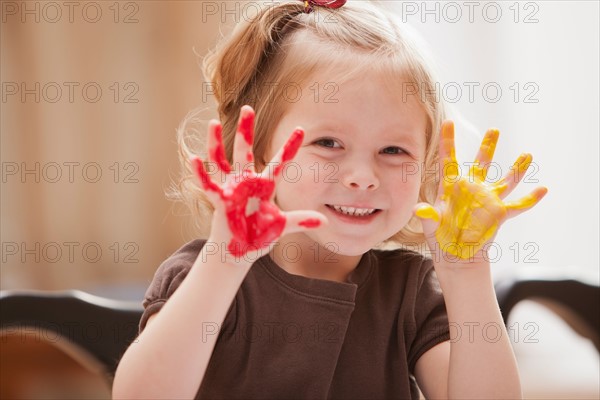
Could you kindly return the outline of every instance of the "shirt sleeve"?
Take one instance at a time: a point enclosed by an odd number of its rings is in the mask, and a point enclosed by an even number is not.
[[[206,240],[197,239],[188,243],[179,249],[161,264],[155,273],[152,281],[145,294],[143,302],[144,311],[139,324],[139,334],[143,331],[150,316],[158,312],[163,306],[168,299],[175,291],[188,274]]]
[[[427,351],[439,343],[449,340],[449,324],[444,300],[440,285],[434,270],[432,261],[429,259],[423,259],[419,275],[414,315],[416,334],[408,352],[409,372],[414,375],[414,370],[417,360]]]

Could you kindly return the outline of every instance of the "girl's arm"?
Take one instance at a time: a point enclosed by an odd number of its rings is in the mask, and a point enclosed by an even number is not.
[[[513,202],[504,202],[504,198],[515,188],[524,175],[532,160],[531,155],[523,154],[511,168],[505,178],[493,184],[485,183],[487,168],[492,160],[498,138],[498,130],[489,130],[485,136],[478,154],[467,176],[462,176],[454,152],[454,128],[452,122],[446,122],[442,125],[440,142],[441,178],[437,201],[433,206],[423,203],[415,208],[416,215],[421,218],[428,246],[432,251],[435,270],[443,292],[450,326],[451,340],[434,347],[427,352],[416,362],[415,373],[421,387],[427,397],[439,398],[518,399],[522,397],[517,365],[496,297],[486,245],[492,241],[499,227],[504,221],[529,209],[539,202],[547,192],[546,188],[538,188],[520,200]]]
[[[248,264],[222,263],[220,254],[207,254],[205,245],[185,279],[159,312],[153,316],[136,341],[128,349],[121,360],[116,373],[113,385],[113,399],[178,399],[193,398],[198,390],[210,359],[218,334],[213,332],[215,325],[221,327],[233,299],[250,267]]]
[[[176,399],[193,398],[199,389],[218,337],[214,330],[215,325],[220,327],[234,298],[251,266],[252,262],[270,250],[281,236],[318,227],[328,220],[316,211],[298,211],[282,212],[273,202],[275,185],[284,163],[292,159],[303,141],[303,130],[296,130],[271,162],[278,166],[271,175],[268,168],[264,174],[258,174],[251,165],[243,171],[233,171],[225,156],[221,133],[222,127],[216,120],[209,123],[208,152],[210,159],[225,177],[224,185],[214,182],[205,170],[203,162],[197,158],[192,161],[207,197],[214,207],[210,236],[184,280],[123,356],[117,369],[113,387],[113,398],[129,398]],[[234,145],[234,165],[247,165],[253,158],[252,152],[254,112],[249,106],[243,106]],[[250,221],[247,212],[248,199],[252,197],[259,203]],[[227,249],[226,255],[215,249]]]
[[[415,373],[421,389],[427,398],[474,399],[520,399],[522,395],[517,365],[495,295],[489,263],[482,263],[465,269],[457,268],[457,264],[441,263],[435,267],[444,295],[452,339],[429,350],[416,362]]]

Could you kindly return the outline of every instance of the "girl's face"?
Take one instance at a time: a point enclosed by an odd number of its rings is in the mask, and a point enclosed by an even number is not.
[[[402,99],[402,93],[395,93],[384,79],[372,74],[337,85],[333,74],[329,76],[318,76],[303,87],[298,100],[288,106],[287,112],[277,126],[267,156],[267,161],[283,146],[294,129],[299,126],[305,130],[304,141],[293,161],[285,168],[276,189],[276,202],[282,210],[317,210],[328,218],[329,224],[314,231],[302,233],[326,248],[333,249],[340,255],[353,256],[362,254],[393,235],[406,225],[412,216],[412,210],[418,199],[425,153],[427,118],[417,99],[412,96]]]

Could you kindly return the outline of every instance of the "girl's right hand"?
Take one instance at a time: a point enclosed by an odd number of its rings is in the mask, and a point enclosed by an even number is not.
[[[244,106],[241,110],[234,146],[233,157],[234,166],[240,166],[239,171],[234,171],[226,158],[222,138],[222,127],[218,120],[210,120],[207,144],[209,161],[217,165],[217,175],[223,177],[221,185],[214,181],[207,172],[201,159],[194,157],[191,161],[209,200],[215,208],[212,221],[210,236],[207,242],[217,246],[220,251],[225,252],[225,259],[238,263],[252,264],[256,259],[270,251],[279,238],[287,234],[316,228],[327,222],[327,218],[321,213],[314,211],[295,211],[283,212],[274,203],[275,185],[286,162],[293,159],[303,140],[304,132],[299,128],[294,131],[287,142],[260,174],[254,170],[252,146],[254,132],[254,110],[249,106]],[[273,170],[269,166],[276,166]]]

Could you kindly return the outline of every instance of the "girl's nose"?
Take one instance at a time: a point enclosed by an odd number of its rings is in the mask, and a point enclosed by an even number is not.
[[[342,176],[341,181],[347,188],[358,190],[374,190],[379,187],[380,183],[374,170],[369,166],[364,165],[362,166],[355,165],[348,168],[345,174]]]

